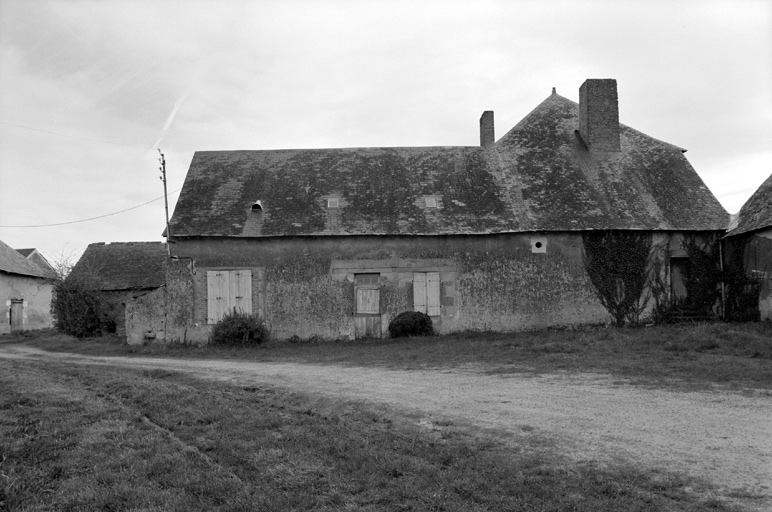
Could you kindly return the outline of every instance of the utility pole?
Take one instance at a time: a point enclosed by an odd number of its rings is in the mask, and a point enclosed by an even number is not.
[[[158,147],[158,151],[160,155],[159,161],[162,165],[158,168],[161,172],[161,176],[160,178],[163,183],[164,191],[165,208],[166,222],[166,241],[167,257],[171,257],[170,249],[170,245],[169,241],[171,237],[171,234],[169,222],[169,214],[167,192],[167,185],[165,163],[165,158],[159,147]]]

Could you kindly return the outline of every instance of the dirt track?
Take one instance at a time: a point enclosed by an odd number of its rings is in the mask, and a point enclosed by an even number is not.
[[[473,369],[446,371],[400,371],[371,368],[300,364],[114,357],[90,357],[46,352],[18,345],[0,346],[0,358],[28,358],[46,360],[66,360],[74,363],[169,369],[240,384],[267,384],[319,395],[377,402],[409,412],[420,419],[419,424],[431,428],[437,420],[450,420],[458,424],[494,429],[513,441],[521,436],[546,435],[555,442],[559,451],[576,461],[631,462],[647,467],[682,472],[705,480],[723,489],[763,497],[756,506],[772,508],[772,395],[768,392],[691,392],[644,388],[610,380],[608,376],[593,374],[554,374],[534,377],[521,375],[493,376],[476,373]]]

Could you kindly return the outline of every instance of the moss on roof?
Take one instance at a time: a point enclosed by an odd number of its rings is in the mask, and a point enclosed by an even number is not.
[[[426,147],[197,152],[193,158],[171,221],[172,236],[225,236],[232,237],[310,235],[397,234],[428,235],[602,229],[691,230],[721,230],[727,225],[728,215],[685,158],[681,149],[621,125],[621,152],[603,158],[590,153],[577,135],[579,105],[554,93],[493,145],[488,147]],[[339,208],[327,208],[328,197],[339,197]],[[437,208],[427,207],[425,196],[435,197]],[[250,210],[256,200],[262,201],[263,210]]]
[[[14,274],[45,278],[53,278],[52,274],[31,261],[27,260],[24,256],[0,240],[0,271]]]
[[[98,277],[102,290],[113,291],[121,290],[152,289],[160,287],[165,281],[166,248],[163,242],[119,242],[117,243],[94,243],[89,245],[77,263],[73,268],[70,275],[74,277],[87,274],[91,277]]]

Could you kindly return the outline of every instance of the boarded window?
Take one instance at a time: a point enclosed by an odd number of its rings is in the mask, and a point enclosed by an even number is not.
[[[207,323],[217,323],[226,313],[236,311],[252,314],[252,270],[221,270],[221,271],[207,271]]]
[[[376,273],[360,273],[355,275],[355,282],[356,314],[380,314],[380,295],[379,282],[380,274]]]
[[[440,303],[440,280],[438,272],[421,272],[413,274],[414,311],[423,312],[430,316],[440,316],[441,312]]]
[[[380,290],[377,288],[361,287],[357,287],[356,292],[356,314],[379,314],[379,294]]]

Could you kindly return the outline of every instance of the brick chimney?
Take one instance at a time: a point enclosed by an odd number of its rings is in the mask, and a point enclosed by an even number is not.
[[[619,116],[618,108],[617,84],[615,79],[587,79],[580,88],[579,93],[580,116],[579,129],[580,136],[591,152],[620,152]]]
[[[480,147],[487,147],[495,143],[494,118],[494,111],[484,111],[480,119]]]

